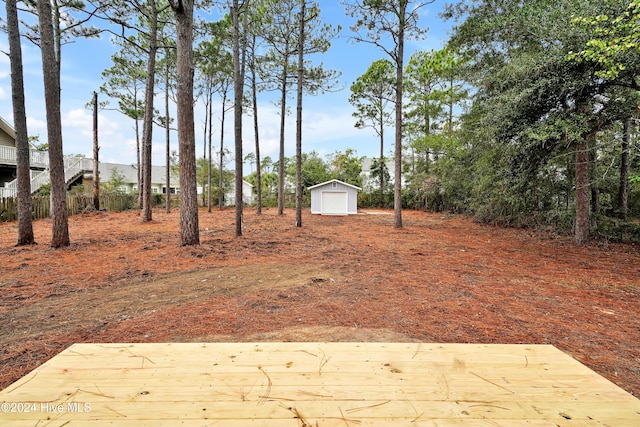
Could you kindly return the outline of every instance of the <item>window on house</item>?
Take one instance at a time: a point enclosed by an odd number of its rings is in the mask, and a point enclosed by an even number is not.
[[[337,183],[335,182],[332,183],[332,188],[335,189],[337,188]]]

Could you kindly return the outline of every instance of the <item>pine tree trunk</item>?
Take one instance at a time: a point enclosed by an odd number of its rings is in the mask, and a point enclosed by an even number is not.
[[[220,143],[219,166],[218,193],[218,201],[219,209],[222,210],[224,206],[224,182],[223,178],[224,162],[224,142],[225,122],[226,104],[227,94],[225,90],[223,93],[222,105],[221,120]]]
[[[213,116],[212,107],[213,94],[210,89],[208,95],[208,110],[206,114],[208,117],[208,136],[208,189],[208,198],[207,202],[208,212],[212,212],[213,197],[212,194],[213,167],[212,148],[212,120]]]
[[[631,118],[624,119],[623,128],[622,149],[621,158],[620,173],[619,188],[617,200],[619,214],[622,218],[626,218],[628,211],[628,183],[630,166],[629,159],[629,153],[631,138]]]
[[[179,150],[181,197],[180,218],[180,232],[182,245],[196,245],[200,243],[199,234],[195,142],[193,95],[194,84],[193,63],[193,0],[183,0],[174,6],[176,21],[177,43],[177,118]]]
[[[304,24],[306,4],[306,0],[301,0],[301,5],[299,29],[298,42],[298,59],[297,82],[297,97],[296,120],[296,227],[302,227],[302,175],[301,171],[302,157],[302,99],[303,95],[304,59]]]
[[[140,135],[139,122],[137,106],[137,94],[138,96],[137,84],[134,90],[134,95],[133,104],[136,111],[135,125],[136,143],[136,163],[137,167],[138,189],[138,208],[142,210],[142,185],[143,187],[142,169],[141,148]]]
[[[379,125],[380,125],[379,131],[380,139],[380,165],[379,163],[380,173],[379,179],[380,183],[380,206],[381,208],[385,207],[384,198],[384,167],[382,164],[384,161],[384,123],[383,114],[381,113],[380,121]]]
[[[244,86],[243,77],[240,60],[240,26],[239,17],[240,13],[238,0],[234,0],[232,9],[233,31],[233,62],[234,84],[234,125],[235,159],[235,232],[236,236],[242,236],[243,206],[243,163],[242,136],[243,90]]]
[[[584,244],[589,240],[590,230],[590,203],[589,172],[589,157],[588,153],[589,147],[588,138],[584,137],[576,146],[575,163],[576,199],[575,224],[574,241],[578,244]]]
[[[252,35],[252,53],[250,63],[250,67],[252,75],[251,80],[252,94],[253,116],[256,158],[256,184],[257,188],[256,209],[256,214],[261,216],[262,210],[262,185],[261,162],[259,138],[259,125],[258,116],[257,93],[256,71],[255,66],[255,44],[256,36]]]
[[[142,193],[142,222],[152,221],[151,179],[152,153],[152,132],[153,128],[155,71],[157,44],[158,15],[155,0],[152,0],[147,3],[151,8],[149,40],[149,55],[147,65],[147,72],[145,88],[145,103],[143,128],[142,153],[142,187],[140,190]]]
[[[51,194],[52,237],[51,246],[57,248],[70,245],[68,226],[68,217],[66,195],[66,186],[64,172],[64,162],[60,108],[60,82],[54,44],[54,38],[51,7],[49,2],[45,0],[38,0],[38,10],[44,83],[49,151]]]
[[[400,17],[399,30],[397,42],[397,56],[396,60],[397,64],[397,75],[395,105],[395,166],[394,199],[394,228],[402,228],[402,153],[402,124],[403,78],[404,36],[405,21],[407,2],[400,2]]]
[[[169,102],[170,68],[169,70],[168,51],[165,66],[165,115],[166,119],[165,128],[165,139],[166,145],[165,154],[166,174],[165,172],[166,190],[166,203],[165,207],[166,213],[171,213],[171,190],[170,151],[170,119]]]
[[[98,96],[97,92],[94,92],[93,97],[93,179],[93,206],[96,211],[100,211],[100,187],[99,164],[99,148],[98,125]]]
[[[286,110],[286,95],[287,91],[288,67],[289,64],[288,57],[285,57],[283,67],[281,86],[281,106],[279,152],[278,203],[278,215],[284,215],[284,199],[285,195],[284,192],[285,170],[285,155],[284,157]],[[285,52],[289,52],[289,40],[287,38],[284,50]]]
[[[28,141],[23,74],[22,53],[16,0],[6,0],[7,29],[8,33],[10,55],[12,102],[16,142],[18,217],[18,239],[17,246],[35,244],[32,219],[32,206],[30,172],[30,150]]]

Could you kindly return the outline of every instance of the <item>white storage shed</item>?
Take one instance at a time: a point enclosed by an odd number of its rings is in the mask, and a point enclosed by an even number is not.
[[[329,181],[310,187],[311,195],[311,214],[334,215],[344,215],[357,214],[357,200],[358,192],[362,188],[335,179]]]

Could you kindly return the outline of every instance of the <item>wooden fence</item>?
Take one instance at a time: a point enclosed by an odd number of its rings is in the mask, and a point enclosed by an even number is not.
[[[100,197],[100,207],[105,210],[112,211],[122,211],[131,209],[135,207],[137,203],[136,196],[125,194],[102,194]],[[93,210],[93,196],[89,195],[85,195],[67,194],[67,206],[69,215],[75,215]],[[17,198],[0,198],[0,222],[5,222],[17,220],[18,215]],[[50,215],[50,196],[35,196],[32,198],[33,208],[33,219],[39,219],[48,218]]]

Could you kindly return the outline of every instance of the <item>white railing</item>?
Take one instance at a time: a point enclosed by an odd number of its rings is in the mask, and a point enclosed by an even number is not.
[[[47,151],[30,150],[30,167],[45,168],[49,166],[49,157]],[[4,146],[0,146],[0,163],[8,164],[13,165],[17,165],[17,149],[14,147]]]
[[[93,159],[86,158],[80,157],[66,157],[64,160],[65,182],[68,182],[79,174],[85,171],[93,171]]]
[[[68,182],[84,171],[93,171],[93,159],[77,157],[73,156],[64,158],[65,176],[65,182]],[[31,192],[34,193],[43,186],[50,182],[50,177],[49,168],[32,177],[31,178]],[[5,187],[0,187],[0,197],[17,197],[17,180],[14,180],[5,184]]]

